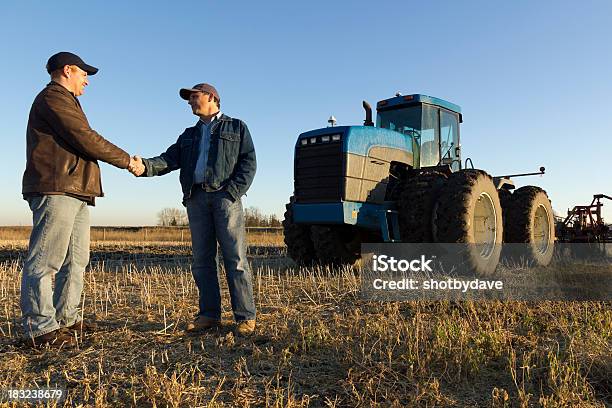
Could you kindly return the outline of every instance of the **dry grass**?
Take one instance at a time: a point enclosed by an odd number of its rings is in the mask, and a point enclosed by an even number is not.
[[[281,407],[332,406],[484,406],[605,407],[612,403],[612,309],[610,303],[578,302],[545,302],[529,304],[522,302],[375,302],[360,298],[360,278],[351,270],[295,269],[284,257],[253,258],[255,295],[259,313],[256,334],[250,339],[235,338],[231,332],[231,313],[224,284],[224,328],[201,336],[186,336],[181,329],[196,311],[196,291],[188,264],[176,259],[168,263],[159,262],[159,253],[188,251],[188,247],[115,244],[95,244],[92,250],[101,256],[86,275],[84,316],[95,316],[104,326],[99,333],[83,339],[78,350],[27,350],[18,345],[20,246],[5,248],[18,256],[0,262],[0,388],[60,385],[69,389],[66,404],[96,406],[268,406]],[[128,261],[121,263],[102,263],[105,252],[111,261],[117,252]],[[133,254],[154,253],[155,262],[145,263],[143,258],[129,258]]]

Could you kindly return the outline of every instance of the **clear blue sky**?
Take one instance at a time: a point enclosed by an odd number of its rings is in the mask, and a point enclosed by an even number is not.
[[[220,90],[223,112],[246,120],[255,141],[259,172],[243,204],[281,215],[292,190],[293,145],[299,132],[326,126],[326,119],[333,113],[341,126],[363,122],[362,98],[374,103],[396,93],[422,93],[447,99],[463,108],[462,144],[464,157],[471,156],[476,166],[496,175],[537,170],[540,165],[547,166],[546,176],[517,179],[518,185],[538,184],[547,190],[557,211],[563,213],[574,204],[587,204],[594,193],[612,194],[612,44],[612,2],[603,0],[582,2],[558,1],[399,1],[219,2],[205,1],[157,2],[3,2],[0,8],[1,65],[0,130],[5,171],[0,180],[1,202],[0,225],[30,225],[32,216],[20,193],[25,160],[25,130],[31,101],[49,80],[44,68],[48,56],[59,51],[73,51],[100,70],[80,100],[93,128],[128,152],[148,157],[162,153],[196,119],[178,95],[178,88],[208,81]],[[106,194],[91,211],[93,225],[154,225],[159,209],[182,206],[177,172],[151,179],[137,179],[124,171],[102,163],[103,185]],[[612,219],[612,202],[604,211],[609,223]]]

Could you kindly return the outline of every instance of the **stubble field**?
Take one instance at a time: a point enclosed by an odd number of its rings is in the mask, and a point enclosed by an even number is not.
[[[361,298],[359,273],[351,269],[297,268],[286,256],[278,240],[250,235],[250,253],[259,324],[252,338],[234,338],[227,288],[223,279],[224,327],[198,336],[185,335],[182,328],[196,314],[197,292],[189,267],[190,246],[186,243],[121,241],[92,243],[92,261],[85,277],[83,312],[86,319],[95,317],[101,327],[98,333],[81,339],[78,349],[32,351],[20,345],[19,310],[20,273],[27,241],[0,241],[0,389],[57,386],[67,389],[67,398],[59,405],[180,407],[209,406],[342,407],[373,406],[483,406],[605,407],[612,405],[612,306],[603,302],[376,302]]]

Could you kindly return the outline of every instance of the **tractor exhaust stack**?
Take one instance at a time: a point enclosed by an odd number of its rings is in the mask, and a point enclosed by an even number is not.
[[[364,121],[364,126],[374,126],[374,124],[372,120],[372,110],[370,105],[366,100],[362,101],[363,108],[365,109],[366,117]]]

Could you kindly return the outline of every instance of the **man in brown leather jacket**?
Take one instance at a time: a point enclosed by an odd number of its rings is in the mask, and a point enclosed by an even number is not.
[[[135,163],[126,152],[105,139],[91,128],[77,98],[88,84],[88,77],[99,70],[84,63],[82,59],[72,53],[62,52],[51,56],[46,67],[52,81],[36,96],[32,105],[27,126],[27,161],[23,179],[23,194],[33,213],[33,227],[30,239],[28,255],[24,265],[21,288],[21,306],[26,340],[31,346],[73,344],[75,331],[80,334],[94,329],[94,325],[84,323],[78,313],[83,284],[83,273],[89,261],[89,218],[88,205],[94,205],[95,197],[103,197],[98,159],[122,169],[133,168]],[[55,276],[55,286],[52,290],[52,276]]]

